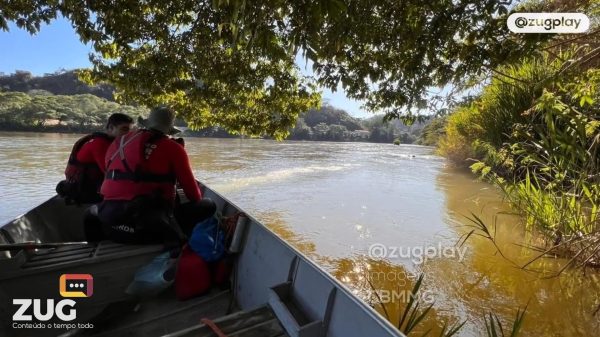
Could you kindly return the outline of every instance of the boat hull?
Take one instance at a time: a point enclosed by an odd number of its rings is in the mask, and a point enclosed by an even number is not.
[[[354,295],[350,290],[250,215],[246,220],[236,233],[239,251],[234,268],[232,294],[240,310],[253,310],[269,305],[288,335],[302,337],[306,336],[355,337],[404,336],[373,309]],[[122,248],[112,248],[114,252],[99,258],[94,253],[81,259],[60,260],[44,265],[32,265],[31,256],[27,256],[23,251],[7,253],[0,260],[0,300],[1,326],[0,335],[19,335],[12,327],[12,316],[16,309],[10,300],[19,297],[61,298],[58,289],[58,279],[62,274],[77,273],[92,274],[95,282],[93,300],[83,301],[78,310],[83,320],[96,314],[106,304],[121,299],[123,290],[137,269],[159,253],[161,247],[149,246],[131,246]],[[42,242],[80,241],[84,238],[81,223],[84,207],[65,206],[60,198],[54,197],[22,216],[6,224],[0,231],[0,241],[7,243],[31,241]],[[228,215],[243,211],[212,189],[201,184],[204,196],[213,199],[222,213]],[[285,296],[278,290],[286,288]],[[40,332],[40,335],[53,335],[46,332]],[[111,245],[105,242],[100,245]]]

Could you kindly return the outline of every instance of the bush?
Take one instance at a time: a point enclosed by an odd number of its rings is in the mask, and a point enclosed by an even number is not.
[[[445,136],[447,121],[447,116],[441,117],[435,117],[428,122],[423,128],[421,133],[416,140],[416,144],[428,146],[437,146],[442,138]]]
[[[567,241],[578,249],[565,249],[575,256],[585,257],[586,261],[600,261],[600,256],[589,256],[599,252],[580,253],[590,239],[596,238],[599,227],[600,185],[600,97],[598,90],[600,83],[600,70],[581,61],[589,58],[588,49],[581,47],[577,50],[542,55],[525,59],[518,64],[500,68],[491,83],[484,88],[480,96],[471,105],[458,107],[448,119],[445,135],[439,144],[439,151],[453,161],[463,165],[469,158],[476,162],[471,165],[472,170],[501,187],[515,208],[524,215],[528,226],[543,232],[554,247]]]
[[[462,106],[455,110],[455,112],[448,117],[448,121],[445,130],[445,134],[439,144],[438,150],[440,154],[446,157],[456,164],[463,165],[470,159],[475,157],[475,148],[474,143],[484,132],[480,118],[479,110],[473,106]]]

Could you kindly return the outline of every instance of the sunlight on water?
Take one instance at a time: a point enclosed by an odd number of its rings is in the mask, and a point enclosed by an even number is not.
[[[567,272],[560,277],[546,278],[563,261],[547,260],[534,264],[536,272],[519,269],[535,255],[523,247],[525,234],[517,216],[507,214],[509,210],[493,187],[474,180],[469,173],[447,167],[444,160],[434,155],[430,148],[415,146],[396,146],[389,144],[303,142],[276,143],[272,141],[227,139],[186,139],[186,146],[197,178],[201,180],[265,223],[271,229],[331,273],[359,296],[396,324],[417,273],[424,272],[426,276],[423,287],[424,298],[435,302],[433,312],[419,332],[432,328],[434,337],[444,321],[468,320],[460,336],[481,336],[484,328],[482,314],[493,309],[502,319],[512,319],[517,308],[528,305],[523,336],[590,336],[600,329],[599,319],[592,314],[599,304],[600,281],[596,273]],[[33,207],[53,195],[56,182],[61,179],[68,153],[77,136],[49,134],[0,133],[0,221],[5,222]],[[474,236],[464,246],[465,256],[433,256],[421,262],[400,256],[381,258],[368,257],[372,244],[408,249],[437,247],[452,248],[461,236],[468,232],[471,214],[475,214],[489,224],[496,223],[498,244],[506,258],[501,257],[490,242]],[[392,301],[385,301],[385,295],[395,295]]]

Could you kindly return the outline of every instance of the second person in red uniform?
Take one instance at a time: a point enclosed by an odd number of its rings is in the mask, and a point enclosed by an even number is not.
[[[99,193],[100,187],[104,179],[105,171],[105,156],[108,148],[114,138],[125,134],[129,132],[133,123],[133,119],[125,114],[119,113],[114,113],[109,117],[106,125],[105,132],[95,132],[79,139],[74,145],[68,160],[67,166],[65,170],[65,179],[58,184],[56,189],[58,194],[62,196],[68,203],[94,203],[99,202],[103,199]]]

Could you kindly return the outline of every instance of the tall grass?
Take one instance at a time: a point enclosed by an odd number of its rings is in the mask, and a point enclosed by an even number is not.
[[[433,329],[429,329],[419,335],[416,335],[416,328],[422,325],[423,321],[431,312],[434,302],[424,306],[420,299],[419,293],[423,283],[424,274],[420,274],[411,291],[410,299],[401,312],[397,328],[407,336],[414,336],[427,337]],[[489,312],[483,316],[485,324],[486,337],[518,337],[523,323],[527,305],[522,311],[519,307],[515,318],[512,323],[512,327],[509,335],[505,334],[506,327],[495,313]],[[438,337],[450,337],[458,335],[458,334],[467,322],[467,320],[460,322],[456,322],[450,325],[445,321],[439,333]],[[377,297],[380,306],[382,307],[387,318],[390,319],[389,315],[381,298]],[[369,281],[369,284],[376,295],[377,291]]]
[[[545,52],[540,55],[527,58],[518,64],[499,68],[494,78],[477,99],[468,106],[459,107],[448,119],[445,138],[440,142],[439,150],[451,160],[462,165],[469,165],[473,171],[500,187],[514,207],[523,214],[529,229],[542,233],[550,247],[561,247],[553,252],[593,265],[600,262],[596,241],[600,239],[600,219],[598,215],[600,201],[600,70],[586,62],[594,51],[584,47],[553,53]]]
[[[486,328],[486,333],[488,337],[514,337],[518,336],[522,326],[524,320],[524,316],[527,308],[527,306],[522,310],[518,309],[517,313],[510,330],[507,330],[502,324],[500,320],[497,315],[490,313],[486,316],[484,316]]]

